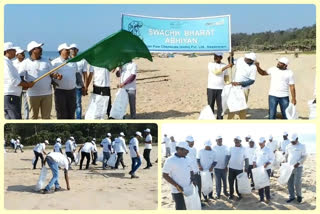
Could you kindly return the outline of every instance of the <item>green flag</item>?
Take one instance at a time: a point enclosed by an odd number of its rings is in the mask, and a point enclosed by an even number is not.
[[[139,37],[134,35],[128,31],[122,30],[118,32],[109,36],[96,44],[92,47],[88,49],[72,59],[68,60],[68,62],[76,62],[85,59],[89,64],[94,66],[106,68],[110,71],[119,66],[121,66],[129,62],[133,59],[137,57],[145,58],[152,61],[152,57],[147,47],[144,43]]]

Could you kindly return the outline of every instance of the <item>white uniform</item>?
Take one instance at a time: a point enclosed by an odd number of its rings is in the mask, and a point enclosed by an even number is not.
[[[217,162],[216,154],[215,150],[210,150],[202,149],[198,152],[197,157],[197,159],[200,160],[200,164],[202,167],[204,171],[209,170],[214,162]]]
[[[215,168],[220,169],[225,169],[227,165],[226,160],[227,155],[229,154],[229,150],[227,146],[223,145],[219,146],[217,145],[213,147],[213,149],[216,153],[217,164],[216,164]]]
[[[152,138],[151,134],[148,134],[145,139],[145,142],[151,142],[151,144],[145,144],[145,149],[152,149]]]
[[[111,153],[112,152],[109,148],[109,145],[111,148],[111,139],[107,137],[106,138],[102,140],[101,144],[103,147],[103,152],[107,152]]]
[[[295,165],[295,164],[299,163],[299,167],[303,167],[303,164],[307,156],[305,145],[298,142],[296,145],[290,144],[286,147],[286,154],[285,154],[287,158],[287,162],[291,165]]]
[[[60,149],[62,149],[62,147],[61,143],[57,142],[56,142],[54,146],[54,152],[60,152]]]
[[[122,153],[127,152],[127,149],[124,138],[122,137],[118,137],[118,139],[115,143],[114,145],[114,149],[116,153]]]
[[[274,154],[271,149],[265,146],[265,147],[261,149],[260,147],[256,149],[256,152],[254,153],[253,162],[255,162],[257,167],[263,166],[267,163],[269,162],[270,163],[267,167],[266,169],[271,169],[271,166],[274,160]]]
[[[245,148],[241,146],[242,147],[231,147],[229,151],[230,158],[229,163],[229,168],[239,170],[243,170],[244,166],[244,162],[247,157],[246,149]]]
[[[189,154],[188,152],[187,157],[189,157],[190,158],[192,170],[195,174],[199,172],[199,170],[197,162],[197,151],[195,147],[188,147]]]
[[[130,154],[131,158],[133,158],[137,157],[136,151],[134,150],[135,146],[138,154],[139,152],[139,142],[137,138],[135,137],[134,137],[130,140],[129,145]]]

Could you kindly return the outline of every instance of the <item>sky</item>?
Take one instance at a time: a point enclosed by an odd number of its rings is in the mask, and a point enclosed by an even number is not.
[[[313,124],[276,124],[272,123],[244,124],[239,123],[231,124],[177,124],[171,123],[169,124],[162,124],[162,134],[167,134],[169,138],[170,136],[174,136],[177,142],[184,141],[186,137],[190,135],[194,137],[195,141],[195,147],[198,149],[202,149],[204,144],[207,140],[211,140],[212,144],[217,145],[215,140],[216,136],[223,136],[223,144],[229,147],[234,145],[234,141],[233,141],[236,136],[240,136],[242,140],[242,145],[247,146],[244,139],[247,135],[251,135],[251,137],[255,142],[258,147],[259,138],[264,136],[267,141],[272,134],[274,140],[278,142],[283,140],[282,136],[284,131],[288,132],[289,138],[293,133],[297,133],[301,143],[305,144],[308,153],[316,153],[316,126]]]
[[[285,30],[291,28],[300,28],[304,26],[310,26],[316,23],[316,10],[314,5],[240,5],[137,5],[110,5],[107,4],[103,5],[5,5],[5,14],[4,39],[24,48],[32,40],[45,43],[44,51],[55,51],[58,45],[65,42],[69,43],[77,43],[80,50],[88,48],[109,35],[118,31],[121,27],[121,14],[134,14],[147,16],[166,17],[178,17],[185,18],[214,16],[231,14],[231,29],[232,33],[252,33],[268,31]]]

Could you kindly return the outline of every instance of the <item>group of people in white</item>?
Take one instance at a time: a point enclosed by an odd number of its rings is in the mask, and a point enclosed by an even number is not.
[[[60,68],[56,71],[35,83],[34,81],[51,70],[67,62],[69,59],[77,56],[79,49],[76,44],[67,45],[66,43],[60,44],[57,49],[59,56],[51,61],[42,57],[42,53],[44,44],[32,41],[27,46],[26,51],[20,47],[16,47],[10,42],[4,43],[4,111],[6,119],[22,119],[22,108],[24,113],[24,119],[29,119],[29,110],[31,113],[31,119],[51,119],[52,102],[54,98],[57,119],[82,119],[82,96],[88,95],[89,85],[93,81],[93,94],[109,98],[106,107],[106,115],[110,117],[111,105],[110,78],[110,71],[107,69],[89,65],[84,59],[76,63],[71,62]],[[137,65],[132,61],[124,65],[113,70],[120,79],[118,88],[124,89],[127,94],[130,107],[130,113],[131,119],[136,119],[136,85]],[[27,50],[29,57],[24,57]],[[23,105],[20,104],[23,99]]]
[[[273,176],[275,170],[279,170],[280,176],[277,181],[282,185],[287,184],[289,195],[288,203],[295,200],[300,204],[302,201],[302,193],[301,189],[303,164],[307,156],[305,145],[299,142],[299,136],[295,133],[291,133],[290,139],[287,132],[283,132],[283,141],[276,142],[271,135],[267,140],[261,136],[257,142],[249,135],[245,137],[245,144],[239,136],[234,137],[234,146],[229,148],[223,144],[223,140],[222,136],[216,136],[216,145],[212,145],[210,140],[204,142],[204,147],[198,152],[194,145],[195,141],[192,136],[186,137],[185,141],[177,143],[172,135],[170,140],[166,134],[162,140],[165,147],[164,154],[166,158],[163,168],[163,178],[170,184],[172,196],[177,210],[195,209],[199,209],[207,205],[201,200],[202,194],[205,201],[214,200],[219,200],[222,194],[230,200],[235,200],[235,189],[238,197],[237,200],[242,200],[242,194],[249,194],[254,190],[258,190],[260,201],[269,204],[271,200],[270,187],[270,177]],[[215,176],[215,196],[213,196],[213,179]],[[194,205],[198,203],[199,207]]]

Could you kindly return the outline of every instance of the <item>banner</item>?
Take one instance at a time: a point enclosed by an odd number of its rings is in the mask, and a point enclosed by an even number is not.
[[[227,52],[231,51],[231,36],[230,15],[210,17],[192,18],[168,18],[150,17],[134,15],[122,14],[122,29],[129,31],[135,35],[140,37],[148,47],[149,51],[154,52],[212,52],[216,51]]]

